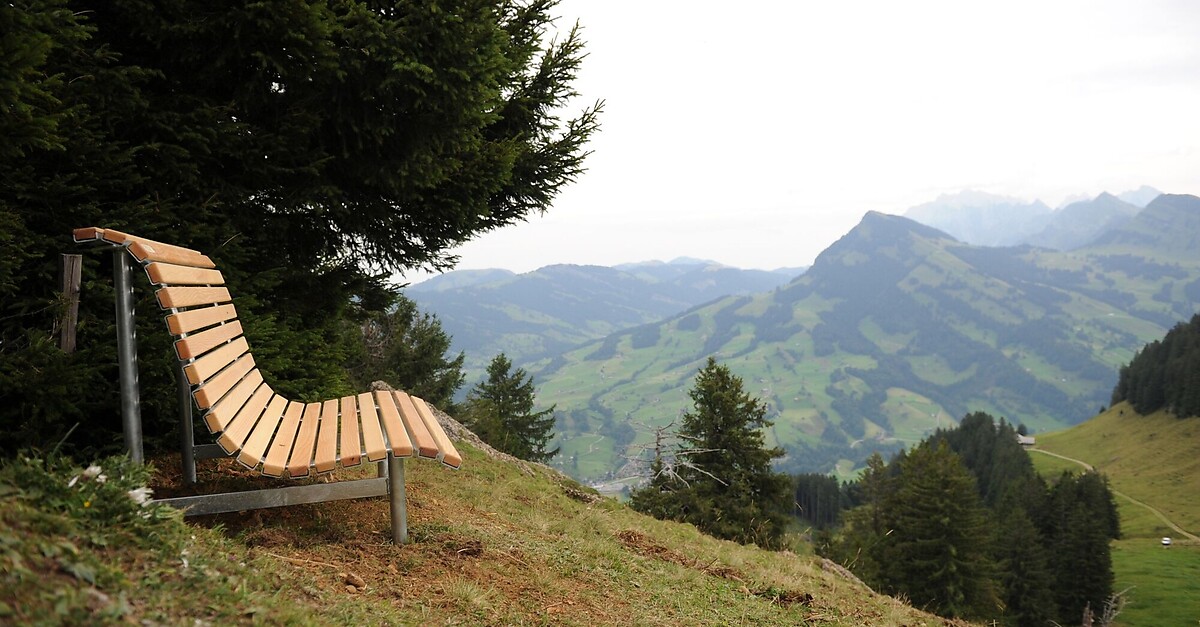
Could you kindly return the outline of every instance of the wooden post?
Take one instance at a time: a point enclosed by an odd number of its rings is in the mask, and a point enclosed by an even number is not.
[[[78,316],[81,280],[81,265],[82,255],[76,254],[62,254],[62,292],[67,305],[61,328],[60,345],[61,350],[68,354],[73,353],[76,347],[76,331]]]

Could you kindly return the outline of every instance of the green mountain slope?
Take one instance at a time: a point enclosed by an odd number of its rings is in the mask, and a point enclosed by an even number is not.
[[[561,416],[561,465],[576,476],[594,479],[620,472],[626,458],[650,440],[651,427],[670,424],[688,405],[686,392],[703,360],[714,354],[771,406],[769,441],[788,450],[784,469],[822,471],[851,466],[874,450],[898,448],[971,411],[982,410],[1041,431],[1078,423],[1107,403],[1118,370],[1141,346],[1193,312],[1200,301],[1200,257],[1165,245],[1117,241],[1065,253],[1033,248],[984,248],[963,244],[934,229],[900,217],[871,213],[853,230],[824,252],[809,271],[785,287],[764,294],[724,298],[659,323],[636,327],[530,367],[537,375],[540,404],[556,403]],[[1139,235],[1153,232],[1144,219],[1185,224],[1200,214],[1200,198],[1166,196],[1120,228]],[[1162,227],[1165,239],[1180,239],[1171,227]]]
[[[461,280],[455,271],[407,289],[406,294],[424,311],[437,315],[445,331],[453,337],[453,352],[465,351],[468,382],[478,378],[490,360],[501,351],[518,363],[551,355],[628,328],[658,320],[725,295],[766,291],[786,283],[804,270],[785,272],[736,269],[711,262],[684,260],[679,262],[633,264],[615,268],[598,266],[556,265],[519,275],[497,271],[466,271]]]
[[[1115,590],[1128,590],[1128,604],[1120,617],[1120,624],[1131,627],[1194,624],[1200,613],[1200,544],[1194,537],[1200,534],[1200,504],[1195,497],[1200,491],[1200,418],[1179,419],[1165,411],[1139,416],[1128,403],[1120,403],[1090,420],[1063,431],[1037,436],[1037,450],[1030,452],[1035,464],[1044,475],[1054,477],[1064,469],[1074,471],[1080,468],[1050,455],[1060,455],[1084,462],[1105,475],[1117,496],[1123,537],[1112,544]],[[1163,536],[1172,537],[1172,548],[1164,549],[1159,542]]]

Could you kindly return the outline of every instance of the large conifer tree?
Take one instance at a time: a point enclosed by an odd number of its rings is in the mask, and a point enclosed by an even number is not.
[[[475,386],[467,398],[467,422],[477,435],[493,447],[519,458],[543,463],[558,453],[558,448],[547,450],[546,445],[552,436],[554,407],[534,412],[535,390],[532,377],[520,368],[512,370],[512,362],[501,352],[488,365],[486,379]]]
[[[551,40],[554,0],[448,0],[440,2],[245,2],[200,0],[147,3],[136,0],[31,0],[0,4],[0,227],[0,382],[6,401],[0,409],[0,450],[55,441],[78,423],[68,447],[77,442],[116,445],[115,422],[95,419],[117,413],[109,256],[86,255],[78,353],[64,357],[50,337],[58,310],[58,255],[72,251],[71,228],[104,225],[202,250],[220,265],[260,364],[277,390],[303,400],[353,392],[344,365],[354,350],[347,323],[356,305],[382,312],[396,269],[450,266],[457,243],[546,211],[559,189],[581,173],[587,138],[598,128],[595,107],[561,117],[585,51],[577,30]],[[139,302],[142,413],[147,435],[172,435],[176,410],[169,342],[149,297]]]
[[[694,408],[685,414],[678,435],[683,444],[673,460],[671,478],[664,476],[660,462],[658,475],[645,489],[652,494],[635,495],[634,508],[691,523],[712,536],[774,547],[782,536],[789,493],[788,476],[772,470],[771,461],[783,455],[782,449],[765,447],[762,428],[772,425],[765,417],[766,405],[744,392],[742,380],[710,357],[689,392]]]
[[[891,497],[888,509],[891,533],[888,537],[884,572],[892,590],[905,593],[916,607],[926,607],[942,616],[967,617],[998,613],[998,603],[992,586],[985,514],[973,476],[944,441],[926,441],[912,450],[901,464],[898,490]]]

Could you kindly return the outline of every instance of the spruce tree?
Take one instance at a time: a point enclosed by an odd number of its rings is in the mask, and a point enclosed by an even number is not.
[[[468,395],[466,417],[468,426],[484,441],[501,451],[522,459],[543,463],[558,453],[558,448],[546,450],[546,445],[552,436],[554,407],[534,412],[535,389],[531,375],[518,367],[514,372],[512,362],[501,352],[488,365],[486,379],[476,385]]]
[[[78,352],[63,356],[50,333],[59,310],[58,255],[75,250],[69,236],[75,226],[107,226],[205,251],[223,271],[258,362],[276,390],[303,401],[356,392],[344,367],[360,339],[347,331],[356,304],[385,297],[397,269],[453,266],[456,244],[546,211],[559,190],[582,172],[587,140],[597,128],[597,107],[565,112],[584,53],[579,31],[570,30],[551,42],[554,1],[452,0],[445,2],[326,2],[250,3],[179,0],[154,6],[132,0],[0,2],[0,238],[0,384],[6,401],[0,409],[0,453],[57,440],[78,423],[68,444],[120,446],[113,422],[94,418],[116,414],[110,256],[85,255]],[[151,296],[138,301],[143,424],[147,435],[173,441],[176,410],[171,348]]]
[[[402,295],[384,310],[365,313],[363,320],[354,327],[361,340],[360,351],[348,366],[360,390],[375,380],[382,380],[393,386],[410,392],[437,406],[448,413],[456,414],[452,398],[462,385],[465,378],[462,368],[465,357],[462,353],[451,359],[446,358],[451,346],[451,338],[443,329],[436,315],[420,312],[415,302]]]
[[[1053,590],[1055,582],[1051,574],[1047,551],[1041,540],[1041,536],[1025,510],[1011,501],[1001,505],[999,523],[996,527],[994,543],[994,556],[997,568],[1000,599],[1004,605],[1005,623],[1016,627],[1040,627],[1048,624],[1056,614]]]
[[[944,441],[926,441],[913,449],[901,464],[898,488],[888,500],[890,531],[885,556],[884,576],[891,590],[905,594],[915,605],[949,617],[974,617],[996,612],[998,604],[992,585],[985,516],[974,478]]]
[[[776,546],[781,538],[786,520],[785,510],[789,494],[788,476],[772,470],[771,461],[783,455],[782,449],[765,447],[762,428],[772,425],[765,417],[766,405],[744,392],[742,380],[710,357],[689,392],[694,407],[683,416],[678,436],[683,442],[674,459],[674,472],[679,482],[665,485],[665,479],[642,489],[656,492],[653,497],[640,497],[639,503],[654,503],[659,510],[678,520],[691,523],[712,536],[765,546]]]

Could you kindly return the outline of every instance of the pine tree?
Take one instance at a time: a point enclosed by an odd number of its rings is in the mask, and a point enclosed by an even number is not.
[[[927,608],[941,615],[951,617],[974,617],[996,611],[998,603],[992,585],[985,516],[974,478],[944,441],[935,443],[927,441],[913,449],[902,463],[897,489],[887,501],[891,530],[885,555],[884,576],[891,590],[906,594],[915,606]]]
[[[1040,534],[1024,509],[1014,503],[1002,503],[999,523],[996,527],[994,557],[997,567],[1000,598],[1004,605],[1005,623],[1017,627],[1040,627],[1048,624],[1055,615],[1055,599],[1052,592],[1055,582],[1052,578],[1046,548],[1042,543]]]
[[[512,362],[501,352],[488,365],[486,379],[476,385],[467,397],[467,423],[481,439],[501,451],[526,460],[544,462],[557,454],[559,449],[546,450],[546,445],[552,436],[554,406],[541,411],[534,412],[535,389],[532,377],[522,369],[512,370]]]
[[[558,191],[581,173],[588,139],[598,128],[597,107],[563,113],[585,51],[577,29],[549,41],[555,1],[337,2],[241,3],[179,0],[154,7],[132,0],[31,0],[0,4],[0,219],[0,368],[2,452],[59,439],[78,422],[71,444],[117,443],[112,422],[93,418],[117,413],[118,395],[113,380],[111,261],[99,253],[85,256],[78,353],[64,357],[49,334],[58,311],[56,269],[73,227],[106,226],[202,250],[219,263],[258,361],[276,389],[301,401],[355,392],[344,366],[361,340],[349,331],[355,304],[385,297],[394,270],[454,265],[454,247],[479,233],[510,225],[547,210]],[[151,297],[138,302],[144,432],[174,442],[176,403],[170,345]],[[86,397],[69,391],[95,389]]]
[[[789,489],[788,476],[773,471],[771,461],[784,453],[778,448],[766,448],[761,429],[772,424],[765,419],[766,405],[744,392],[742,380],[710,357],[689,392],[694,408],[684,415],[678,435],[684,443],[676,455],[675,472],[681,485],[652,484],[642,489],[656,491],[652,500],[661,511],[675,514],[673,518],[691,523],[711,535],[744,543],[757,543],[763,546],[776,546],[782,535],[786,519],[785,510]]]
[[[462,385],[465,378],[462,368],[465,356],[461,353],[452,359],[446,357],[451,345],[451,338],[443,329],[436,315],[419,312],[416,303],[400,294],[394,304],[386,307],[387,311],[368,312],[356,328],[362,340],[360,352],[349,367],[359,389],[363,389],[373,381],[382,380],[393,386],[414,394],[452,414],[457,413],[453,405],[453,396]]]

